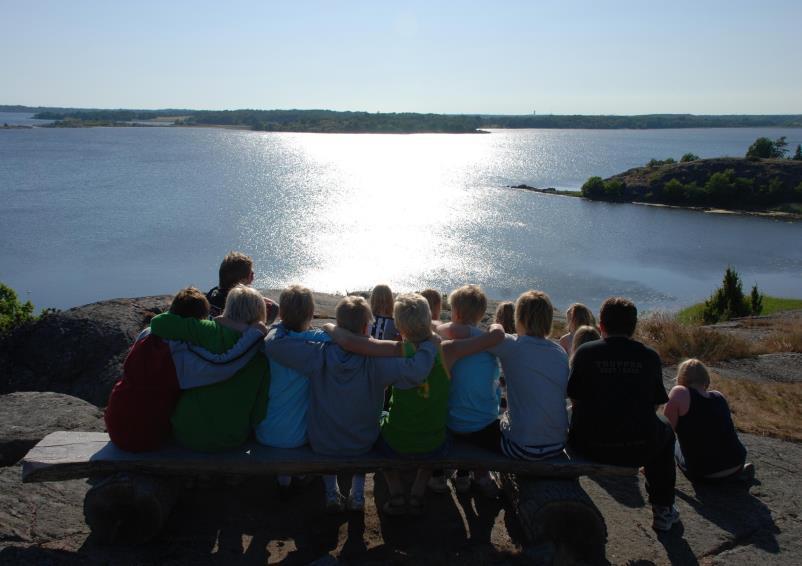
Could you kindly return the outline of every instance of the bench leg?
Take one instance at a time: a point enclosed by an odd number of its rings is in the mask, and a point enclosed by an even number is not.
[[[84,517],[97,541],[103,545],[118,542],[145,542],[156,536],[166,521],[177,498],[179,489],[177,482],[152,476],[121,473],[103,478],[88,491],[84,500]]]
[[[504,473],[502,480],[506,494],[510,497],[525,535],[529,542],[537,549],[549,548],[555,562],[570,563],[577,560],[591,560],[603,556],[607,537],[606,525],[600,512],[576,479],[528,477]]]

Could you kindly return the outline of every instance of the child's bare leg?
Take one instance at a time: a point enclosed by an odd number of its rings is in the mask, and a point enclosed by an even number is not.
[[[388,486],[391,498],[399,496],[403,496],[404,490],[403,484],[401,480],[399,472],[396,470],[384,470],[383,473]]]
[[[418,469],[415,481],[411,489],[410,496],[418,499],[422,498],[425,492],[428,481],[432,474],[432,469]]]

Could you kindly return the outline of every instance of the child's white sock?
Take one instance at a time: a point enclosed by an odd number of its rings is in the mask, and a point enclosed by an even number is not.
[[[352,498],[360,500],[364,499],[365,474],[354,474],[352,478],[350,494]]]

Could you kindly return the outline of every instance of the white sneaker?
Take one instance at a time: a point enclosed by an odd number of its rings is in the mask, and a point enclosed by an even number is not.
[[[670,530],[674,524],[679,523],[679,511],[674,505],[670,506],[658,506],[652,505],[653,517],[653,529],[659,531],[665,532]]]

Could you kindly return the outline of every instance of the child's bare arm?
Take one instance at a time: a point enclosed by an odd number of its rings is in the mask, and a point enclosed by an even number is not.
[[[502,325],[493,323],[490,327],[488,332],[476,337],[459,340],[450,340],[442,342],[442,347],[446,362],[449,368],[460,359],[467,356],[484,351],[497,345],[504,339],[505,333]]]
[[[449,323],[444,323],[437,326],[436,331],[441,337],[448,340],[465,339],[470,337],[471,327],[460,323],[448,322]]]
[[[360,355],[375,357],[398,357],[403,355],[401,342],[385,340],[378,340],[365,336],[359,336],[349,331],[329,323],[323,326],[323,330],[329,334],[334,342],[347,351]]]
[[[669,400],[663,410],[664,415],[669,421],[673,429],[676,429],[679,417],[687,414],[690,406],[690,394],[687,388],[683,386],[676,386],[669,392]]]

